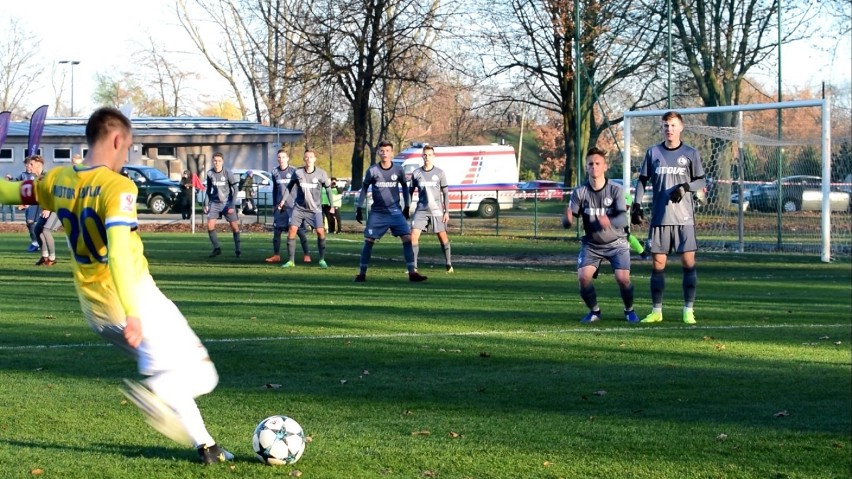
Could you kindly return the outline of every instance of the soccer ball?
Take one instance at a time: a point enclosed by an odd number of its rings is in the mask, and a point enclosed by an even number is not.
[[[281,415],[275,415],[262,420],[255,429],[252,438],[252,447],[260,461],[268,465],[288,465],[297,462],[303,454],[306,446],[305,435],[301,426],[292,418]]]

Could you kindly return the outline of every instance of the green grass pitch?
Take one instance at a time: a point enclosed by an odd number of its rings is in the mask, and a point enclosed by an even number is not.
[[[206,234],[143,234],[151,270],[161,289],[177,304],[207,346],[221,374],[218,389],[198,401],[213,437],[237,455],[234,464],[204,467],[195,462],[195,453],[153,432],[118,390],[122,378],[137,378],[134,364],[91,332],[83,320],[71,280],[66,248],[61,245],[58,266],[36,268],[24,234],[0,234],[0,475],[4,478],[273,478],[288,477],[323,478],[849,478],[852,461],[852,355],[850,349],[852,278],[849,264],[822,264],[817,258],[789,255],[698,254],[697,327],[680,323],[680,268],[676,257],[670,258],[663,323],[631,326],[622,320],[620,296],[608,265],[596,283],[604,320],[589,328],[577,323],[585,313],[574,278],[577,242],[453,236],[455,275],[444,274],[440,250],[432,235],[422,237],[420,271],[430,277],[423,285],[407,282],[399,241],[389,236],[376,246],[367,284],[354,284],[362,238],[356,234],[329,237],[326,271],[300,262],[291,271],[262,263],[271,252],[270,234],[243,233],[243,258],[233,258],[229,234],[220,235],[224,255],[210,260]],[[255,460],[249,440],[256,423],[272,414],[286,414],[298,420],[312,440],[299,463],[277,469]],[[637,313],[649,313],[649,262],[633,262]]]

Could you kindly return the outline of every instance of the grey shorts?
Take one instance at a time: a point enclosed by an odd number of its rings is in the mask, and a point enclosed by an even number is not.
[[[424,232],[438,233],[447,231],[447,225],[442,220],[442,216],[433,216],[430,211],[422,210],[417,210],[414,214],[411,224],[411,228],[423,231]]]
[[[307,224],[316,229],[324,228],[324,217],[321,210],[314,211],[298,207],[294,207],[292,211],[291,210],[289,225],[291,227],[295,226],[301,228]]]
[[[39,217],[36,223],[36,227],[39,228],[39,227],[51,232],[56,231],[61,227],[61,223],[57,216],[55,212],[51,212],[47,218]]]
[[[273,212],[273,228],[280,230],[286,230],[289,228],[291,213],[292,215],[292,208],[286,207],[280,210],[276,207]]]
[[[694,225],[667,225],[665,226],[657,226],[651,227],[649,234],[650,250],[652,254],[669,254],[673,252],[680,254],[687,252],[697,251],[697,242]]]
[[[24,210],[25,219],[27,223],[34,223],[38,220],[41,209],[38,205],[28,205]]]
[[[216,220],[223,218],[230,222],[234,222],[239,221],[239,218],[236,207],[231,207],[230,212],[225,212],[225,204],[216,202],[208,204],[207,220]]]
[[[588,266],[593,266],[598,270],[602,261],[606,260],[610,262],[614,270],[630,270],[630,253],[629,244],[625,238],[622,238],[606,245],[600,245],[588,243],[584,240],[578,256],[578,270]]]

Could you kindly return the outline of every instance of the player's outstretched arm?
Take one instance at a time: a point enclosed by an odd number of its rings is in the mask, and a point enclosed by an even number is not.
[[[21,187],[22,183],[17,181],[10,181],[3,179],[0,182],[0,204],[6,204],[17,205],[22,204]]]

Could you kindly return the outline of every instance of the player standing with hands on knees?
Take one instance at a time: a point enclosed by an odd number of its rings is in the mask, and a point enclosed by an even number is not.
[[[365,239],[360,258],[360,269],[354,280],[356,282],[365,282],[367,270],[370,262],[373,245],[390,229],[392,234],[401,238],[406,265],[410,281],[415,282],[425,281],[428,277],[420,275],[415,269],[413,249],[408,221],[410,213],[410,197],[403,167],[393,163],[393,144],[383,140],[379,145],[380,162],[370,166],[365,174],[356,209],[356,222],[363,224],[363,208],[368,189],[372,186],[373,202],[364,232]],[[403,207],[400,209],[400,194],[403,198]]]
[[[624,191],[618,184],[608,181],[605,174],[608,168],[605,152],[593,146],[588,152],[586,158],[587,182],[573,191],[563,219],[563,226],[567,229],[573,225],[572,217],[582,217],[584,234],[578,260],[578,276],[580,295],[589,310],[588,314],[581,319],[581,324],[588,324],[599,321],[602,316],[593,282],[602,261],[606,260],[611,263],[624,305],[624,315],[626,322],[635,323],[640,321],[633,309],[634,289],[630,279],[630,248],[625,230],[628,223],[627,208]]]
[[[53,169],[42,178],[20,182],[0,181],[0,203],[38,204],[45,209],[56,212],[63,224],[72,258],[72,274],[83,313],[90,327],[103,338],[129,354],[136,360],[140,374],[147,377],[144,385],[128,380],[125,395],[138,406],[154,428],[176,441],[194,445],[202,462],[207,464],[232,460],[234,456],[217,445],[207,430],[194,398],[211,392],[218,384],[218,374],[204,347],[176,306],[158,288],[150,274],[139,234],[136,206],[137,187],[130,179],[120,173],[133,143],[130,121],[116,108],[101,108],[93,113],[85,127],[89,150],[84,164]]]
[[[682,116],[672,110],[662,116],[663,142],[648,149],[640,167],[639,178],[631,211],[631,222],[636,225],[641,224],[644,218],[641,205],[646,185],[650,184],[653,192],[649,237],[650,249],[653,262],[651,278],[652,312],[640,322],[645,323],[654,323],[663,321],[662,311],[667,255],[674,251],[680,254],[683,272],[682,281],[684,302],[682,319],[685,324],[696,324],[693,307],[696,295],[697,280],[695,254],[698,248],[695,230],[693,195],[689,193],[701,191],[705,188],[704,172],[699,152],[681,141],[681,135],[684,128]]]

